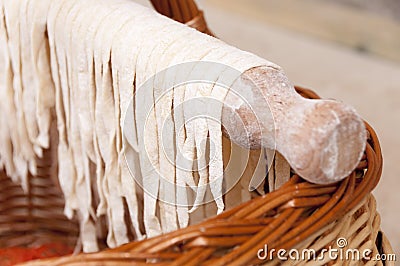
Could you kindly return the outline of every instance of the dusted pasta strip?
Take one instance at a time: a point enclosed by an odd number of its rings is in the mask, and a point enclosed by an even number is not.
[[[203,96],[210,96],[209,100],[198,106],[196,110],[204,114],[207,114],[211,119],[206,120],[210,138],[210,147],[209,182],[212,193],[217,204],[218,213],[222,211],[224,207],[222,199],[223,168],[222,151],[222,137],[221,124],[215,121],[221,121],[222,109],[222,104],[227,90],[218,85],[210,86],[210,90],[203,91]],[[203,201],[206,191],[206,184],[204,176],[200,178],[195,204],[192,210],[194,210]],[[229,73],[229,67],[222,64],[218,65],[216,64],[210,68],[214,71],[211,73],[206,73],[205,77],[207,77],[209,82],[213,80],[211,78],[214,74],[216,82],[220,76],[224,76],[224,70],[228,69]],[[229,49],[217,49],[220,47],[216,47],[208,55],[201,59],[205,61],[209,59],[215,60],[216,62],[225,56],[230,53]],[[232,76],[230,83],[232,83],[238,77]],[[204,135],[199,135],[198,138],[200,142]],[[205,151],[205,147],[199,147],[201,151]],[[228,83],[221,83],[227,86],[231,85]],[[202,70],[204,73],[204,66]],[[197,123],[200,124],[201,120]]]
[[[218,138],[218,128],[221,129],[221,124],[213,122],[216,121],[220,121],[219,117],[219,112],[215,113],[216,108],[218,109],[222,102],[220,99],[214,99],[212,96],[212,91],[216,85],[214,84],[227,66],[216,64],[212,67],[205,69],[208,64],[207,60],[210,58],[216,60],[225,56],[229,51],[219,48],[217,44],[215,47],[211,46],[210,52],[202,58],[198,65],[199,69],[196,71],[205,75],[198,80],[206,80],[203,82],[213,82],[210,84],[203,84],[196,86],[200,88],[198,93],[202,100],[198,106],[192,109],[197,110],[200,121],[197,122],[196,129],[196,138],[195,140],[197,153],[198,153],[199,170],[200,177],[196,194],[196,198],[191,212],[195,210],[200,204],[204,204],[203,200],[205,196],[207,187],[207,181],[210,183],[212,191],[217,185],[221,191],[222,189],[222,182],[215,184],[216,178],[215,174],[216,162],[221,170],[218,175],[223,175],[222,146],[222,136]],[[209,164],[206,170],[205,152],[206,154],[206,138],[208,134],[210,137]],[[222,197],[217,200],[218,210],[223,209]],[[219,146],[221,150],[221,153],[217,155]],[[216,132],[215,127],[217,128],[217,132]],[[204,145],[198,145],[202,143]],[[217,133],[217,135],[212,135]]]
[[[21,47],[26,47],[26,49],[21,49],[21,68],[23,89],[23,109],[29,138],[33,146],[35,152],[40,158],[42,155],[42,148],[49,148],[49,134],[51,119],[51,110],[54,106],[54,88],[51,76],[49,60],[49,49],[46,34],[47,15],[51,2],[50,0],[39,1],[37,0],[22,0],[20,8],[20,16],[21,18],[20,25]]]
[[[275,167],[275,180],[274,189],[276,190],[280,188],[283,184],[289,180],[290,176],[290,166],[285,159],[281,154],[277,152],[275,155],[275,161],[274,159]]]
[[[30,0],[28,4],[28,10],[31,10],[32,14],[31,20],[29,23],[31,26],[30,36],[32,44],[33,56],[32,60],[34,64],[35,89],[37,106],[36,107],[36,116],[39,133],[35,143],[42,148],[49,148],[49,133],[52,116],[51,111],[55,104],[55,96],[54,85],[51,74],[49,46],[46,36],[47,28],[47,16],[52,0]]]
[[[224,175],[227,177],[233,177],[224,179],[224,183],[227,190],[225,196],[225,201],[226,209],[229,209],[245,201],[250,199],[248,188],[248,181],[247,176],[245,172],[246,167],[249,162],[249,150],[243,148],[231,142],[227,138],[223,137],[223,148],[224,170]],[[242,186],[242,180],[245,179],[247,180],[243,182],[245,187]]]
[[[91,192],[90,183],[96,184],[97,191],[92,191],[90,194],[97,193],[100,201],[97,207],[97,216],[105,214],[106,202],[103,189],[104,171],[104,164],[98,146],[97,136],[95,130],[95,101],[96,93],[94,65],[94,41],[98,26],[104,17],[108,14],[109,10],[105,10],[101,5],[95,5],[97,1],[85,1],[86,8],[90,7],[92,11],[90,14],[83,12],[79,12],[76,20],[80,25],[76,38],[75,47],[77,55],[74,56],[80,60],[76,64],[78,71],[78,82],[79,94],[77,94],[76,107],[80,111],[78,115],[79,123],[79,128],[84,160],[84,169],[90,168],[91,161],[96,164],[95,176],[92,172],[85,171],[85,175],[86,191]],[[84,244],[84,249],[97,249],[96,239],[89,239],[91,227],[85,229],[87,234],[86,248]],[[91,209],[92,201],[87,206],[86,215],[92,211]],[[88,101],[81,101],[85,99]],[[101,220],[97,220],[96,223]]]
[[[174,88],[173,107],[173,116],[176,132],[175,131],[176,147],[177,153],[175,162],[177,166],[176,171],[176,179],[177,187],[176,196],[178,219],[180,227],[186,227],[189,223],[188,209],[190,193],[186,188],[187,185],[194,189],[199,198],[201,197],[201,191],[197,192],[192,172],[194,167],[193,163],[195,155],[194,151],[195,145],[195,131],[193,123],[186,121],[184,112],[185,106],[185,101],[189,100],[196,95],[196,87],[192,87],[190,94],[186,95],[189,85],[183,85]],[[172,45],[170,52],[174,54],[174,58],[169,65],[173,66],[183,62],[189,62],[194,61],[200,57],[206,56],[211,50],[210,48],[204,51],[200,48],[211,44],[208,39],[195,41],[194,37],[196,33],[195,31],[182,32],[182,36],[179,40],[184,38],[189,43]],[[172,70],[179,71],[176,75],[175,84],[179,84],[186,81],[194,80],[192,72],[195,64],[188,64],[181,67],[173,67]],[[206,169],[202,169],[203,183],[207,177]],[[196,213],[190,215],[197,221]],[[202,52],[194,54],[193,49]],[[190,118],[191,114],[186,114],[186,118]],[[190,103],[186,108],[186,110],[191,108]],[[178,53],[172,51],[181,51]]]
[[[167,67],[175,55],[172,51],[171,48],[176,46],[177,40],[173,36],[169,35],[169,37],[164,39],[156,45],[160,46],[161,58],[159,53],[153,53],[148,61],[160,61],[155,64],[157,74],[154,78],[154,94],[156,115],[158,127],[157,129],[158,139],[160,146],[159,152],[160,170],[159,206],[160,220],[163,233],[167,233],[178,229],[177,213],[176,206],[176,172],[174,138],[175,140],[175,127],[172,114],[174,89],[174,71],[168,71]],[[161,30],[165,32],[170,32],[177,29],[177,25],[171,25]]]
[[[82,99],[86,99],[87,97],[83,98],[80,90],[74,88],[80,88],[79,72],[76,68],[80,67],[79,52],[83,52],[74,44],[80,42],[79,31],[81,19],[79,19],[80,10],[78,6],[73,6],[70,10],[66,19],[68,26],[66,30],[68,33],[67,40],[70,40],[67,44],[67,49],[69,61],[68,66],[69,81],[71,85],[69,94],[70,98],[71,121],[70,144],[74,154],[77,176],[75,187],[77,192],[79,203],[78,212],[81,217],[81,231],[83,247],[84,251],[94,251],[98,250],[97,241],[89,232],[95,231],[96,218],[92,204],[92,195],[93,193],[91,189],[92,181],[95,178],[90,170],[89,159],[86,151],[86,147],[82,137],[83,130],[80,115],[81,115],[80,108]]]
[[[135,180],[141,180],[141,175],[138,148],[138,143],[136,130],[135,99],[135,75],[131,75],[135,72],[137,53],[131,51],[135,39],[120,41],[128,36],[132,37],[131,31],[135,23],[134,18],[123,26],[117,34],[114,39],[111,55],[112,59],[113,79],[116,84],[114,88],[118,94],[115,98],[119,98],[119,120],[121,143],[122,147],[119,151],[118,160],[121,167],[121,177],[122,193],[126,199],[132,224],[137,238],[142,238],[142,234],[139,223],[139,203],[137,197],[138,192],[136,188]]]
[[[89,215],[88,207],[89,198],[91,194],[87,189],[88,185],[83,182],[83,167],[81,155],[81,145],[79,135],[78,120],[75,119],[77,110],[74,105],[74,94],[75,90],[72,90],[76,84],[74,77],[74,71],[73,58],[71,52],[71,26],[74,15],[74,8],[76,8],[74,1],[70,1],[61,5],[55,20],[56,29],[55,34],[55,39],[56,43],[55,48],[57,56],[57,63],[59,67],[59,76],[61,87],[60,87],[62,98],[60,101],[63,105],[65,118],[65,132],[67,156],[69,157],[70,162],[63,162],[65,169],[70,171],[64,173],[65,177],[72,181],[69,185],[74,194],[70,195],[70,199],[74,204],[71,210],[77,210],[80,219],[81,237],[84,252],[91,252],[98,250],[95,236],[91,232],[95,232],[95,226]],[[66,176],[72,173],[75,178],[71,180],[71,176]],[[63,28],[66,22],[67,27]]]
[[[3,1],[1,0],[0,3],[0,63],[0,72],[3,73],[0,77],[0,98],[4,100],[0,107],[0,118],[2,127],[0,129],[0,158],[2,167],[4,167],[7,173],[15,182],[18,181],[18,176],[17,169],[15,169],[13,157],[13,144],[18,145],[18,136],[15,131],[10,129],[17,127],[15,125],[16,120],[13,100],[12,97],[12,84],[10,60],[8,49],[8,41],[4,15]],[[18,149],[17,145],[14,149]]]
[[[21,50],[20,48],[21,68],[20,66],[21,75],[22,93],[21,98],[22,100],[20,108],[23,112],[27,131],[27,134],[36,154],[41,157],[42,155],[42,150],[36,143],[39,132],[36,120],[36,111],[37,107],[36,100],[36,89],[34,85],[35,79],[33,55],[34,49],[24,49],[24,47],[35,48],[29,35],[31,26],[32,25],[30,19],[32,10],[28,10],[28,0],[21,0],[19,7],[19,20],[20,42]]]
[[[78,67],[80,75],[78,79],[82,99],[87,98],[88,102],[82,101],[78,101],[78,105],[80,110],[80,125],[83,148],[90,160],[96,164],[96,178],[97,192],[99,196],[99,203],[97,207],[97,217],[106,214],[107,206],[107,201],[105,195],[106,192],[104,186],[105,182],[104,173],[104,162],[99,149],[98,139],[95,128],[95,111],[97,90],[95,78],[94,59],[95,39],[99,26],[104,18],[108,15],[110,11],[102,5],[95,4],[99,1],[87,1],[87,7],[92,10],[89,15],[85,12],[80,12],[79,17],[83,22],[81,27],[79,44],[83,43],[79,50],[81,62]]]
[[[123,189],[119,189],[124,191],[121,192],[129,199],[131,199],[135,200],[132,195],[128,195],[126,194],[130,191],[135,191],[135,184],[130,176],[125,176],[129,174],[128,169],[124,166],[126,165],[122,165],[122,168],[120,169],[120,173],[123,174],[122,179],[125,184],[127,183],[130,187],[127,187]],[[128,203],[128,207],[130,206],[131,217],[133,218],[133,223],[136,231],[136,235],[141,238],[141,232],[139,231],[139,227],[137,219],[138,215],[138,210],[132,206],[135,201],[133,202]],[[132,87],[130,92],[125,89],[129,89],[128,85],[132,86],[132,82],[127,84],[123,86],[122,91],[122,93],[130,98],[125,99],[122,100],[125,108],[127,104],[127,100],[128,100],[132,98]],[[127,157],[131,158],[135,161],[138,157],[129,148],[125,151]],[[123,73],[126,73],[126,69],[122,68],[118,69],[119,68],[113,68],[112,73],[113,71],[113,77],[118,77],[118,71],[123,71]],[[119,156],[118,154],[120,164],[124,164],[123,159],[123,152],[122,150],[118,150],[119,154]],[[120,133],[119,130],[120,130],[117,126],[117,137],[116,142],[117,140],[117,146],[121,146],[118,143],[121,141],[118,137]],[[119,94],[118,90],[114,92],[114,99],[115,99],[119,101]],[[123,25],[126,23],[132,23],[132,19],[130,20],[124,20],[126,21],[122,23],[119,25]],[[136,169],[132,169],[133,173],[137,178],[137,173]],[[134,61],[128,62],[127,61],[128,65],[130,65],[135,63],[136,60],[132,60]],[[130,32],[130,37],[135,36],[136,32]],[[117,79],[118,78],[114,79],[114,84],[119,84]],[[150,227],[155,228],[156,231],[157,229],[157,225],[154,226],[150,225]],[[148,201],[145,200],[145,205],[149,206]],[[116,115],[118,123],[117,124],[121,123],[118,120],[118,115],[117,115]],[[148,208],[145,207],[144,211],[145,213]],[[141,18],[135,17],[134,19],[143,19]],[[122,18],[123,13],[118,17]],[[117,85],[114,89],[114,90],[119,87]],[[131,71],[128,75],[132,75]],[[115,110],[117,114],[118,114],[118,110]],[[131,145],[136,146],[136,143]],[[120,109],[125,111],[127,109],[125,109]],[[116,181],[110,180],[114,183]],[[116,18],[115,17],[114,21],[118,19]],[[121,55],[125,57],[127,56],[125,55]],[[121,203],[121,208],[122,206],[122,201]],[[146,224],[146,219],[145,221],[145,226]],[[136,46],[132,46],[132,48],[134,47]],[[129,156],[133,156],[133,158],[131,157]],[[121,221],[121,219],[118,220]],[[134,65],[132,66],[135,67]],[[133,77],[132,80],[133,82]],[[131,180],[128,179],[130,178]]]
[[[68,142],[67,131],[65,121],[65,111],[63,99],[62,85],[61,81],[60,72],[61,70],[59,66],[62,57],[59,53],[60,45],[58,44],[59,40],[56,36],[56,21],[61,8],[62,1],[53,1],[50,7],[48,15],[47,27],[49,42],[51,63],[52,77],[55,87],[55,106],[57,118],[57,124],[59,140],[58,147],[58,173],[59,181],[65,197],[65,207],[64,212],[68,218],[72,218],[78,204],[76,196],[75,186],[76,178],[74,165],[71,152],[68,146]]]
[[[157,130],[157,125],[155,109],[154,88],[152,82],[146,82],[154,73],[148,71],[148,58],[152,52],[151,45],[148,47],[145,39],[143,37],[142,43],[139,47],[136,69],[136,85],[137,89],[135,99],[138,140],[140,155],[141,170],[143,179],[144,199],[144,224],[148,238],[162,233],[159,219],[156,215],[157,207],[157,199],[159,191],[160,178],[159,173],[159,146]],[[143,22],[147,22],[147,25],[152,25],[153,16],[143,17]],[[151,29],[146,29],[142,27],[137,27],[139,35],[143,31],[151,32]]]
[[[98,55],[102,65],[102,87],[97,89],[100,94],[100,98],[97,98],[96,103],[100,109],[96,109],[96,122],[103,120],[101,125],[106,126],[104,131],[108,138],[107,143],[99,142],[101,150],[103,145],[109,145],[104,151],[109,153],[110,158],[104,158],[105,164],[105,179],[109,192],[106,196],[108,203],[109,232],[108,239],[109,246],[114,246],[121,245],[128,242],[127,229],[124,220],[124,208],[122,200],[121,176],[120,178],[121,168],[119,161],[119,123],[119,119],[116,114],[119,109],[119,100],[117,88],[114,84],[117,84],[117,77],[112,73],[111,52],[112,44],[114,36],[129,19],[131,17],[122,11],[128,4],[123,5],[118,5],[119,9],[116,9],[111,13],[102,21],[102,25],[97,32],[95,43],[100,45],[95,48],[95,67],[97,63],[96,55]],[[110,27],[111,21],[116,25]],[[116,8],[117,4],[110,6]]]
[[[28,168],[34,174],[36,170],[36,161],[35,154],[32,143],[30,142],[25,121],[25,116],[23,110],[23,90],[21,68],[21,56],[20,51],[21,47],[20,34],[20,8],[21,0],[3,0],[6,30],[8,38],[8,47],[11,65],[11,76],[8,77],[12,79],[12,88],[13,92],[8,95],[13,97],[9,104],[14,103],[14,107],[9,109],[12,113],[16,112],[16,131],[18,134],[18,138],[17,143],[14,144],[14,163],[18,172],[18,175],[21,180],[23,188],[27,191],[27,178]]]

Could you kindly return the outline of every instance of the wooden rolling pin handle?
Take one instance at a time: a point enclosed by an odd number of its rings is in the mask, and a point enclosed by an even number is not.
[[[228,93],[224,105],[222,121],[224,125],[224,131],[232,141],[241,146],[249,148],[256,149],[262,146],[279,151],[287,160],[293,169],[301,176],[308,181],[319,184],[325,184],[339,181],[346,177],[354,170],[362,156],[366,145],[366,131],[363,121],[353,108],[343,103],[332,100],[312,100],[301,97],[296,91],[285,75],[281,70],[265,67],[259,67],[246,71],[232,87],[238,93]],[[238,105],[237,94],[242,95],[248,102]]]

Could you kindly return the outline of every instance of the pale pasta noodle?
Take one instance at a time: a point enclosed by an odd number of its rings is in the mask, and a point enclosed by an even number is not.
[[[58,177],[65,199],[65,214],[69,219],[78,214],[83,249],[86,253],[99,250],[97,241],[100,216],[106,215],[108,223],[107,244],[112,248],[130,241],[173,231],[220,212],[250,198],[248,188],[252,173],[262,181],[265,176],[267,164],[262,152],[255,152],[249,157],[246,150],[235,145],[226,148],[233,152],[229,170],[224,174],[225,146],[232,145],[227,139],[223,140],[221,124],[224,100],[231,86],[239,76],[234,74],[233,69],[239,74],[254,67],[263,66],[279,69],[276,65],[249,53],[239,50],[211,37],[159,15],[154,11],[127,0],[0,0],[0,72],[0,96],[3,101],[0,107],[0,164],[14,180],[27,188],[28,171],[34,175],[36,171],[36,161],[49,146],[51,121],[58,131]],[[274,167],[285,169],[277,184],[283,183],[290,169],[281,159]],[[224,175],[234,175],[237,171],[244,178],[238,182],[224,179]],[[207,79],[208,83],[181,83],[187,79]],[[219,67],[204,70],[204,62],[215,62]],[[174,67],[188,62],[187,68]],[[242,162],[252,157],[250,164]],[[210,196],[213,202],[206,204]]]

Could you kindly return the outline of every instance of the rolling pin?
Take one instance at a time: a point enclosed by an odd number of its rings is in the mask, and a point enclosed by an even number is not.
[[[223,132],[231,141],[245,148],[256,149],[263,147],[277,150],[284,156],[295,172],[303,178],[313,183],[322,184],[334,183],[348,176],[356,167],[364,152],[367,137],[364,122],[353,108],[341,102],[333,100],[317,100],[305,99],[298,94],[284,73],[280,70],[268,67],[257,67],[246,71],[242,75],[235,83],[225,98],[222,115]],[[245,101],[238,101],[238,95],[244,95]]]
[[[245,148],[258,149],[263,146],[272,149],[276,149],[284,156],[295,171],[305,179],[311,182],[322,184],[335,182],[344,178],[354,170],[362,156],[366,145],[366,133],[364,124],[362,120],[352,107],[336,101],[328,100],[311,100],[305,99],[295,92],[294,88],[283,73],[277,70],[263,67],[264,68],[255,68],[245,72],[242,79],[239,83],[247,83],[248,87],[258,87],[261,91],[247,90],[256,94],[261,94],[239,107],[233,94],[228,95],[225,102],[222,119],[224,135],[228,137],[237,144]],[[151,0],[153,5],[157,11],[206,33],[211,34],[201,12],[193,1],[184,1],[179,5],[165,5],[165,1]],[[252,106],[259,110],[251,110],[250,106]]]

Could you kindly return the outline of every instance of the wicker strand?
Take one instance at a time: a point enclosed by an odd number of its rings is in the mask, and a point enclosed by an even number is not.
[[[377,240],[380,233],[380,218],[376,210],[376,203],[371,192],[379,180],[381,172],[382,160],[378,139],[371,127],[367,126],[370,135],[364,159],[367,163],[363,169],[357,169],[346,179],[338,183],[329,185],[317,185],[306,182],[295,175],[279,189],[261,197],[252,200],[196,225],[153,238],[131,243],[95,254],[87,254],[46,261],[46,265],[89,265],[100,261],[104,265],[127,265],[131,263],[138,265],[239,265],[260,264],[276,265],[282,263],[276,258],[271,261],[260,261],[257,257],[257,251],[267,245],[271,248],[288,250],[292,248],[304,249],[311,248],[318,251],[328,246],[337,247],[336,241],[343,236],[348,242],[344,249],[356,248],[361,252],[367,249],[372,250],[371,258],[380,252],[389,253],[391,249],[386,239],[381,246]],[[331,265],[342,264],[347,265],[349,261],[333,260],[325,255],[322,261],[310,260],[285,262],[291,265],[317,265],[326,264]],[[313,92],[301,88],[297,88],[302,95],[309,97],[316,96]],[[381,265],[380,261],[363,261],[369,265]],[[26,265],[43,265],[38,262]],[[386,265],[395,265],[388,261]]]
[[[214,36],[212,32],[208,28],[203,12],[198,8],[194,0],[151,0],[151,2],[156,11],[166,16],[174,19],[198,30],[201,32]]]

